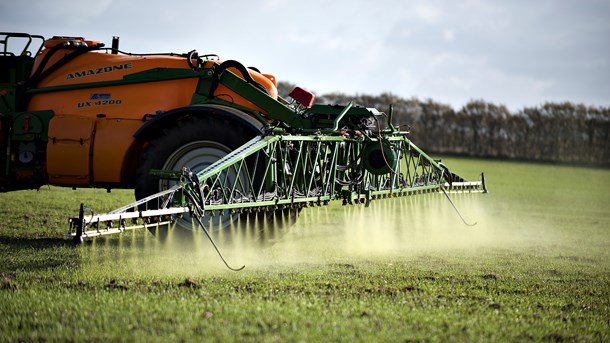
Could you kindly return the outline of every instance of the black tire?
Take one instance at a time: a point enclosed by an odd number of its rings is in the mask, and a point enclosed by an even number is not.
[[[261,132],[235,123],[225,118],[211,115],[185,117],[166,128],[162,132],[157,138],[151,141],[147,149],[142,156],[136,174],[135,196],[138,200],[159,192],[172,186],[173,182],[169,180],[164,180],[150,174],[150,169],[159,169],[180,171],[185,165],[193,172],[200,171],[232,151],[241,146]],[[262,227],[259,221],[250,220],[247,214],[224,214],[209,218],[203,223],[207,227],[217,231],[231,227],[235,222],[248,223],[248,229],[252,229],[253,224]],[[193,221],[188,215],[176,220],[177,236],[188,239],[192,238]],[[285,216],[274,215],[266,216],[268,222],[275,220],[279,226],[289,226],[296,221],[296,210],[288,220],[284,220]],[[162,241],[166,239],[169,228],[165,226],[148,229]],[[157,204],[152,202],[146,205],[148,209],[155,209]]]
[[[180,171],[185,165],[193,172],[200,171],[248,141],[258,133],[241,125],[237,125],[222,117],[208,115],[206,116],[194,116],[182,118],[169,127],[165,128],[157,138],[151,141],[147,149],[142,156],[136,174],[135,196],[138,200],[156,193],[172,186],[175,182],[150,175],[150,169],[159,169]],[[221,216],[213,216],[211,225],[221,228],[236,220],[237,214]],[[192,225],[190,216],[186,216],[177,220],[176,224],[179,228],[191,230]],[[158,235],[163,239],[165,230],[156,230]],[[149,209],[158,206],[152,202],[146,205]],[[207,221],[204,225],[211,224]]]

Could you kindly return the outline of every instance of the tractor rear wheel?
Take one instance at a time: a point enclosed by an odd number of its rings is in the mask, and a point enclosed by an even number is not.
[[[156,139],[152,140],[142,157],[136,173],[135,195],[138,200],[174,186],[175,181],[163,179],[150,174],[150,169],[181,171],[184,166],[197,173],[228,154],[248,141],[258,133],[243,126],[237,125],[225,118],[213,116],[193,116],[184,118],[164,130]],[[239,218],[239,214],[223,214],[215,216],[208,217],[202,222],[206,227],[218,230],[228,227]],[[177,219],[176,226],[181,229],[192,230],[194,226],[189,215]],[[167,228],[156,232],[163,240],[167,234]],[[157,204],[149,203],[148,208],[156,208]],[[231,177],[243,177],[243,175],[234,175]]]

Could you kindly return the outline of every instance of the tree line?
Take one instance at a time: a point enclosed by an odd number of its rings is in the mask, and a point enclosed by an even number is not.
[[[410,132],[410,139],[425,151],[438,154],[452,154],[475,157],[497,158],[603,166],[610,167],[610,108],[588,106],[569,102],[555,103],[548,102],[540,106],[526,107],[512,114],[504,105],[499,105],[480,100],[472,100],[457,111],[450,106],[430,99],[422,100],[415,98],[406,99],[390,93],[383,93],[377,96],[365,95],[348,95],[340,93],[331,93],[316,97],[316,103],[325,104],[345,104],[350,101],[362,106],[373,107],[387,113],[389,108],[389,103],[393,105],[393,124]],[[281,81],[278,86],[279,95],[286,98],[295,85]]]

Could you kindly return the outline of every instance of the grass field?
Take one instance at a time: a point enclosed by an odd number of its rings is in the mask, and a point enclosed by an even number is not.
[[[92,240],[76,248],[65,237],[68,216],[75,215],[81,201],[103,212],[132,201],[131,191],[75,190],[46,187],[39,190],[0,194],[0,341],[81,340],[108,341],[376,341],[408,342],[431,341],[577,341],[610,342],[610,170],[448,158],[443,161],[457,172],[471,178],[485,170],[490,194],[454,195],[453,199],[467,221],[478,222],[473,228],[464,225],[442,194],[435,194],[374,202],[371,208],[332,206],[304,210],[296,225],[268,245],[236,241],[222,247],[231,265],[246,265],[244,272],[228,272],[201,236],[190,247],[171,242],[162,246],[149,232],[141,231]]]

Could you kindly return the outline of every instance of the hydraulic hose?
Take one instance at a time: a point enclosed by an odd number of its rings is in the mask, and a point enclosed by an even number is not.
[[[237,61],[233,60],[228,60],[221,63],[215,70],[212,82],[210,89],[209,97],[212,98],[214,97],[214,93],[220,82],[220,78],[223,72],[230,68],[234,68],[238,70],[246,81],[267,94],[269,94],[268,90],[258,82],[252,78],[248,70],[244,65]]]
[[[17,96],[17,104],[25,104],[24,98],[27,90],[36,86],[41,81],[54,72],[79,56],[91,51],[104,47],[103,42],[92,46],[87,46],[77,45],[75,51],[66,55],[54,64],[44,71],[44,69],[51,57],[61,49],[66,48],[65,44],[59,44],[51,48],[49,52],[45,56],[37,69],[31,77],[19,88]]]

